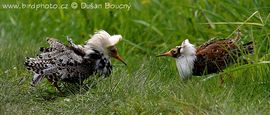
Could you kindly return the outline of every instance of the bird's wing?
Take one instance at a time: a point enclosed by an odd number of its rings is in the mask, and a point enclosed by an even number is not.
[[[197,58],[195,62],[195,72],[193,73],[204,74],[201,72],[214,73],[215,73],[223,69],[224,69],[231,59],[233,59],[233,54],[230,53],[230,51],[237,48],[237,46],[230,40],[232,39],[229,39],[225,40],[218,40],[212,41],[197,48],[196,56]],[[208,70],[203,70],[206,69]],[[200,72],[202,73],[199,73]]]
[[[231,39],[226,39],[228,40],[217,40],[211,41],[197,48],[197,53],[195,54],[199,55],[197,54],[203,55],[208,57],[208,59],[210,59],[219,58],[220,56],[227,55],[227,51],[228,52],[233,49],[237,48],[237,47]]]
[[[55,81],[62,79],[70,78],[75,79],[82,79],[89,74],[93,74],[92,73],[88,71],[91,71],[91,67],[88,67],[92,65],[93,65],[91,61],[85,61],[82,56],[77,54],[70,48],[59,42],[56,39],[50,38],[47,40],[50,46],[49,48],[42,48],[41,52],[37,57],[33,58],[27,58],[25,62],[27,69],[34,72],[34,75],[32,83],[34,85],[38,83],[44,76],[48,76],[51,79]]]

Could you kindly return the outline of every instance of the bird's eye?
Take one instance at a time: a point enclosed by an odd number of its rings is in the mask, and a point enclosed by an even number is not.
[[[117,51],[115,50],[111,50],[112,53],[115,53]]]
[[[174,54],[177,52],[174,50],[172,50],[171,53]]]
[[[117,51],[117,49],[116,48],[112,48],[109,50],[113,53],[116,53]]]

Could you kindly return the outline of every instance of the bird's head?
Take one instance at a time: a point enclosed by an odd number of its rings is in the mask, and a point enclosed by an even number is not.
[[[181,56],[186,56],[195,55],[196,53],[196,49],[194,45],[190,43],[188,39],[187,39],[185,40],[184,40],[180,46],[175,46],[177,47],[173,48],[169,51],[159,55],[157,56],[167,56],[177,58]]]
[[[126,65],[126,64],[123,59],[118,53],[118,51],[115,45],[120,41],[122,40],[122,36],[120,35],[112,35],[112,36],[105,31],[103,30],[101,30],[97,32],[91,37],[92,38],[88,40],[85,46],[86,47],[93,47],[97,50],[100,51],[106,55],[110,57],[112,57],[120,61]]]
[[[185,40],[184,40],[180,46],[177,46],[169,51],[159,55],[157,56],[165,56],[174,57],[176,59],[176,63],[178,71],[182,79],[186,79],[190,77],[192,75],[192,71],[194,67],[194,62],[196,58],[196,49],[193,44],[189,43],[189,40],[187,39]]]

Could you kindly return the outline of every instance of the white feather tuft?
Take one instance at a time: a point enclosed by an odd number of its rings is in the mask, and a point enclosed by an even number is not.
[[[96,32],[95,31],[94,37],[95,35],[100,37],[101,38],[106,38],[106,39],[110,38],[110,34],[104,30],[100,30]]]
[[[112,46],[117,44],[118,42],[122,40],[122,36],[120,35],[114,35],[109,38],[109,39]]]
[[[194,62],[196,59],[196,49],[194,45],[190,43],[188,39],[187,39],[183,41],[181,47],[180,45],[181,49],[180,48],[181,57],[180,55],[177,59],[176,57],[176,63],[178,71],[182,79],[186,79],[191,76],[192,76],[192,72],[194,67]]]
[[[190,55],[195,55],[196,53],[196,49],[194,45],[190,43],[188,39],[187,39],[183,41],[181,47],[182,47],[180,51],[181,55],[187,56]]]
[[[106,47],[113,46],[117,44],[122,38],[122,36],[120,35],[115,35],[111,36],[110,34],[103,30],[101,30],[97,32],[87,41],[87,44],[96,44],[97,46]]]

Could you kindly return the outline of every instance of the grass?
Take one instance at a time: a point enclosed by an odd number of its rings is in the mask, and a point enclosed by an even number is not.
[[[75,9],[69,8],[64,10],[56,9],[55,10],[41,9],[36,10],[30,9],[4,9],[2,4],[22,4],[18,1],[13,1],[5,0],[0,3],[0,77],[0,110],[2,114],[36,114],[40,113],[45,114],[90,114],[98,114],[270,114],[270,90],[269,47],[270,41],[269,37],[270,27],[269,16],[270,6],[270,1],[246,0],[237,1],[231,0],[222,1],[208,0],[201,1],[193,0],[184,0],[180,2],[177,0],[166,1],[156,0],[148,0],[114,1],[110,3],[120,4],[130,4],[131,8],[129,11],[125,9],[120,10],[100,8],[101,9]],[[40,46],[47,46],[45,37],[54,37],[66,43],[65,36],[69,35],[74,39],[75,43],[81,44],[88,39],[88,35],[102,28],[112,34],[121,34],[125,39],[117,45],[120,52],[129,66],[125,66],[118,61],[112,60],[114,67],[114,73],[108,78],[99,82],[96,87],[85,92],[72,95],[60,96],[48,82],[44,79],[36,88],[30,87],[30,82],[33,75],[23,67],[24,57],[36,55]],[[255,41],[255,54],[249,57],[255,64],[241,65],[235,64],[226,69],[223,73],[210,75],[199,77],[195,77],[187,82],[182,82],[177,72],[174,60],[171,58],[156,58],[155,55],[164,52],[177,45],[187,38],[198,46],[213,37],[224,38],[231,37],[238,26],[241,26],[242,38],[242,42]],[[24,2],[30,4],[38,3],[43,4],[49,3],[60,4],[69,4],[72,2],[65,2],[58,0],[57,2],[49,1],[35,2],[29,0]],[[219,76],[225,76],[225,81],[224,86],[220,88],[219,81]],[[95,0],[89,3],[104,4],[106,1]],[[256,64],[263,61],[267,63]]]

